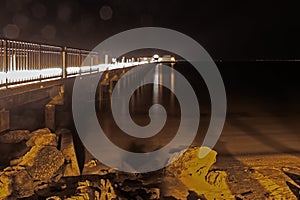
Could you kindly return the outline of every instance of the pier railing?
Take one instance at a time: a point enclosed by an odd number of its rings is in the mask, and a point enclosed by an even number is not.
[[[0,87],[13,85],[22,83],[38,81],[55,78],[66,78],[69,76],[84,73],[90,73],[98,70],[99,59],[97,52],[91,52],[86,50],[64,47],[55,46],[28,42],[0,39]],[[89,59],[85,60],[89,54]],[[85,59],[84,66],[82,64]]]

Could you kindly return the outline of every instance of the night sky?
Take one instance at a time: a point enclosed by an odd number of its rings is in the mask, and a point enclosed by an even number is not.
[[[112,0],[108,1],[94,0],[3,0],[0,9],[0,29],[2,38],[7,38],[82,48],[91,49],[108,37],[125,30],[138,27],[155,26],[173,29],[186,34],[198,41],[209,53],[215,59],[295,59],[300,58],[300,18],[299,5],[290,1],[263,1],[256,0],[250,1],[232,0],[222,1],[184,1],[174,0],[170,1]]]

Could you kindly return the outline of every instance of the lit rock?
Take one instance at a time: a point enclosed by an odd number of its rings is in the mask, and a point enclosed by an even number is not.
[[[76,194],[68,198],[65,199],[67,200],[90,200],[94,199],[103,200],[110,200],[117,199],[117,195],[116,195],[111,183],[108,179],[100,179],[97,183],[87,180],[80,182],[78,182],[78,186],[76,189]]]
[[[117,197],[115,193],[114,189],[111,183],[108,179],[104,180],[106,179],[101,179],[100,181],[100,185],[101,193],[100,200],[111,200],[116,198]]]
[[[202,178],[204,180],[210,169],[216,161],[216,158],[217,152],[211,149],[207,156],[202,159],[199,158],[199,152],[201,148],[208,148],[206,147],[192,147],[194,148],[190,148],[184,152],[182,151],[174,154],[170,159],[169,163],[172,163],[167,167],[167,171],[172,174],[179,178],[192,177]]]
[[[10,166],[14,166],[19,164],[22,160],[19,158],[20,159],[16,159],[10,160]]]
[[[32,196],[34,193],[34,186],[32,178],[29,175],[24,167],[18,166],[14,166],[16,167],[8,167],[1,173],[0,178],[1,181],[0,186],[0,199],[4,199],[9,196],[13,198],[22,198]]]
[[[0,174],[0,199],[18,199],[33,196],[35,191],[42,189],[48,186],[49,183],[58,181],[62,176],[64,167],[65,159],[62,153],[56,148],[58,140],[56,134],[51,133],[49,129],[40,129],[30,134],[29,131],[12,131],[2,136],[2,141],[14,143],[17,143],[24,140],[28,140],[25,146],[24,143],[24,149],[27,153],[19,158],[11,160],[10,164],[15,166],[5,168]],[[31,149],[26,146],[32,146]]]
[[[4,173],[1,173],[0,178],[0,199],[5,199],[12,194],[13,189],[12,186],[12,180],[10,176]]]
[[[18,143],[22,141],[27,140],[30,138],[30,132],[27,130],[12,130],[14,131],[10,131],[6,133],[5,134],[0,136],[0,142],[3,143],[9,143],[13,144]]]
[[[19,171],[14,174],[14,192],[16,197],[18,198],[22,198],[32,196],[34,193],[33,179],[30,176],[25,169],[20,171]]]
[[[58,139],[56,134],[50,133],[51,134],[47,134],[40,136],[34,137],[36,136],[31,137],[30,140],[27,141],[26,145],[29,147],[36,146],[34,145],[41,146],[52,146],[57,147],[58,143]]]
[[[58,137],[56,134],[52,133],[51,132],[48,128],[44,128],[46,129],[40,129],[31,133],[31,137],[30,138],[26,143],[27,146],[30,147],[37,145],[38,146],[53,146],[57,147],[58,143]]]
[[[226,180],[226,173],[221,171],[211,171],[212,166],[216,161],[217,152],[206,147],[193,147],[188,149],[184,152],[178,152],[170,159],[169,163],[171,163],[166,169],[167,176],[175,177],[179,181],[185,185],[188,190],[196,192],[199,195],[204,195],[208,199],[234,199],[234,197],[231,193],[228,187]],[[200,158],[199,153],[201,151],[207,152],[205,158]],[[169,191],[170,195],[172,194],[172,191]],[[175,192],[177,188],[173,188]]]
[[[44,129],[39,129],[32,132],[31,135],[41,135],[51,133],[50,129],[46,128],[42,128]]]
[[[226,172],[217,170],[215,171],[211,171],[207,174],[206,179],[207,182],[213,186],[217,187],[226,185],[227,183],[226,184],[226,179],[227,175]]]
[[[29,152],[23,157],[22,156],[22,160],[19,164],[19,165],[24,166],[30,175],[33,179],[42,181],[47,182],[51,181],[54,178],[59,179],[62,174],[62,167],[64,163],[64,158],[61,152],[56,149],[55,147],[49,146],[42,147],[38,146],[33,146]]]
[[[96,167],[98,162],[96,159],[91,159],[91,160],[84,165],[84,166],[89,168]]]
[[[46,198],[46,200],[61,200],[61,198],[57,196],[54,196]]]

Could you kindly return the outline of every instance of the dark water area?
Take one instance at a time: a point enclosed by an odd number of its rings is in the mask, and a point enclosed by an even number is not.
[[[298,74],[298,70],[300,62],[220,62],[216,63],[224,82],[227,98],[227,116],[225,124],[225,133],[227,124],[231,125],[231,121],[235,122],[244,117],[250,117],[259,119],[260,116],[270,115],[273,117],[289,117],[294,116],[293,120],[287,119],[283,119],[282,124],[287,120],[291,122],[295,131],[295,121],[299,119],[300,111],[299,81]],[[155,150],[164,146],[170,142],[177,132],[180,122],[180,106],[175,95],[168,89],[162,86],[157,88],[153,85],[146,85],[138,89],[131,98],[130,105],[130,113],[132,118],[136,124],[143,126],[147,125],[150,121],[148,114],[150,106],[154,103],[158,103],[164,106],[167,112],[168,116],[167,122],[162,130],[154,136],[147,139],[135,138],[126,134],[118,127],[114,121],[111,111],[109,98],[101,100],[97,106],[98,110],[99,121],[107,136],[112,140],[115,145],[134,152],[146,152]],[[201,145],[209,124],[211,115],[210,111],[211,107],[210,102],[210,97],[206,85],[201,77],[191,64],[184,62],[169,66],[181,73],[191,84],[197,96],[200,108],[200,114],[201,118],[197,135],[194,141],[194,145]],[[166,78],[159,75],[161,66],[157,65],[158,80]],[[253,129],[249,128],[241,131],[251,134]],[[176,81],[170,84],[181,84]],[[172,71],[168,76],[173,77]],[[255,122],[251,122],[255,126]]]
[[[292,109],[286,106],[299,103],[299,95],[300,87],[299,72],[300,62],[262,62],[239,62],[219,63],[218,67],[222,75],[224,83],[226,88],[227,96],[229,99],[229,107],[231,104],[230,99],[238,101],[245,98],[249,100],[260,101],[268,101],[268,105],[276,105],[279,110],[293,113],[299,111],[299,107],[295,107]]]

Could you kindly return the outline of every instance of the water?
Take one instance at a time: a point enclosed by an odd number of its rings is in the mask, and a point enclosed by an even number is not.
[[[297,118],[299,119],[300,110],[299,97],[299,82],[297,70],[299,63],[295,62],[225,62],[217,64],[225,85],[227,96],[227,117],[222,135],[215,148],[223,155],[273,152],[284,151],[271,145],[276,145],[291,146],[284,149],[288,151],[299,151],[298,146],[291,140],[299,139]],[[110,101],[107,97],[99,101],[97,107],[99,111],[99,121],[104,131],[114,144],[129,151],[138,152],[148,152],[162,147],[169,143],[175,135],[178,129],[180,122],[180,106],[176,97],[170,90],[162,86],[146,85],[137,89],[131,98],[129,108],[131,116],[135,123],[141,126],[147,125],[150,121],[148,114],[149,108],[154,104],[159,103],[166,109],[168,118],[165,125],[162,130],[152,137],[144,139],[132,137],[122,131],[116,124],[113,119],[110,107]],[[191,84],[197,96],[200,105],[201,117],[197,134],[193,143],[195,145],[201,145],[210,121],[210,100],[208,90],[202,78],[192,66],[188,63],[177,63],[170,66],[172,70],[170,74],[162,75],[160,65],[156,65],[155,74],[152,79],[160,84],[164,78],[170,80],[171,87],[179,84],[174,77],[174,70],[180,72]],[[276,139],[270,140],[272,134],[275,134]],[[253,145],[242,145],[247,144],[247,140],[252,142]],[[293,138],[288,141],[282,137]]]

